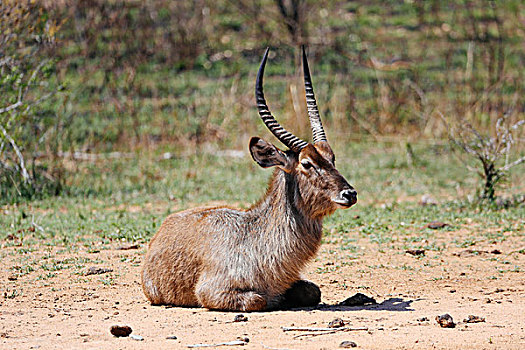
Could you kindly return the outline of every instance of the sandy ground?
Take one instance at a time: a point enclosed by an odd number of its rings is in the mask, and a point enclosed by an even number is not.
[[[419,242],[423,244],[446,244],[442,251],[427,250],[424,255],[417,256],[406,254],[403,239],[394,237],[393,243],[380,245],[357,233],[333,234],[326,239],[317,258],[305,272],[305,277],[320,285],[323,294],[321,305],[315,308],[272,312],[248,313],[246,322],[233,322],[237,312],[219,312],[202,309],[150,306],[144,297],[139,282],[140,263],[145,251],[144,246],[128,250],[120,250],[120,245],[101,246],[100,252],[80,245],[73,254],[59,247],[52,247],[41,244],[25,254],[16,247],[3,246],[0,279],[0,349],[175,349],[194,344],[215,344],[248,337],[249,342],[243,347],[253,349],[336,349],[344,341],[354,341],[362,349],[525,349],[525,310],[524,237],[516,232],[506,232],[500,242],[481,241],[467,248],[450,243],[472,235],[470,230],[436,231],[431,242]],[[342,318],[348,327],[366,328],[321,334],[316,331],[283,331],[282,327],[323,328],[336,318]],[[376,299],[377,305],[346,307],[336,305],[359,291]],[[140,342],[129,337],[115,338],[108,330],[115,324],[128,325],[144,339]],[[434,317],[449,313],[457,324],[455,328],[440,328]],[[103,274],[85,275],[92,266],[114,270]],[[469,315],[484,317],[486,322],[476,323],[462,322]],[[34,271],[25,269],[26,262],[31,260]],[[350,238],[352,242],[345,245],[340,243]],[[225,346],[221,348],[238,348],[243,346]]]

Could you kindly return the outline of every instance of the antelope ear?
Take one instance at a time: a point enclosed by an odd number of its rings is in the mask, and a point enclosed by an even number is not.
[[[283,170],[288,172],[287,165],[289,164],[289,160],[288,156],[274,145],[260,138],[256,137],[252,137],[250,141],[249,146],[250,152],[252,157],[261,167],[266,168],[274,166],[277,166]]]

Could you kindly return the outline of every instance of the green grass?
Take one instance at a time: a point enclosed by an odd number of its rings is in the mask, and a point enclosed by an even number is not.
[[[61,196],[5,206],[0,217],[0,244],[5,247],[17,247],[12,253],[26,258],[39,246],[57,247],[73,252],[81,246],[90,251],[99,251],[123,242],[146,243],[156,231],[164,218],[172,211],[212,203],[230,203],[239,207],[248,207],[264,194],[271,171],[262,169],[251,160],[248,154],[240,158],[203,154],[160,161],[158,153],[148,153],[134,158],[78,163],[70,175],[69,192]],[[381,247],[387,247],[397,241],[408,247],[422,247],[436,251],[443,249],[441,245],[429,239],[438,233],[467,228],[473,237],[451,242],[459,247],[469,247],[479,241],[496,242],[506,239],[502,232],[523,236],[523,204],[505,209],[482,209],[466,202],[466,196],[474,192],[476,181],[445,148],[436,153],[436,145],[415,144],[414,149],[421,165],[409,165],[406,161],[403,143],[352,143],[346,148],[341,141],[334,141],[338,168],[359,192],[359,203],[349,210],[341,210],[325,220],[326,240],[338,239],[340,233],[350,233],[362,236]],[[84,264],[86,261],[62,261],[49,259],[38,264],[47,272]],[[520,191],[519,173],[516,169],[500,194],[507,195]],[[442,230],[432,230],[424,227],[428,222],[437,220],[450,224]],[[429,194],[440,204],[432,206],[422,206],[418,202],[424,194]],[[357,252],[352,240],[347,239],[339,243],[350,256]],[[427,243],[419,243],[427,238]]]

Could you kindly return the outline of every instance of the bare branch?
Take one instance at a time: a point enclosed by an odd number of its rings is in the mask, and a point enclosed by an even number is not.
[[[195,344],[187,345],[188,348],[195,348],[210,347],[229,346],[242,346],[247,344],[247,342],[245,341],[240,340],[237,340],[233,341],[220,343],[210,344]]]
[[[523,158],[518,159],[515,161],[511,163],[506,165],[499,170],[504,172],[512,168],[513,167],[522,163],[525,162],[525,157],[521,157]]]
[[[15,103],[9,106],[2,108],[0,108],[0,114],[2,114],[8,112],[17,108],[21,106],[22,105],[22,101],[20,100]]]
[[[31,84],[36,78],[37,74],[39,73],[41,69],[48,61],[47,59],[41,61],[38,65],[33,71],[27,83],[23,92],[19,91],[19,96],[18,100],[21,101],[24,99],[29,90],[32,85]],[[39,103],[44,99],[40,99],[36,101],[32,104],[37,104]],[[25,111],[29,110],[29,106],[28,107]]]
[[[56,94],[56,92],[58,91],[54,90],[41,97],[37,100],[29,104],[28,105],[25,110],[27,112],[33,107],[39,104],[45,100],[46,100]]]
[[[13,138],[10,136],[2,125],[0,125],[0,130],[3,134],[5,139],[7,139],[13,148],[16,154],[19,159],[19,165],[24,182],[29,183],[31,182],[31,180],[28,172],[25,166],[25,163],[24,158],[21,152]]]
[[[281,327],[281,328],[284,332],[291,331],[307,331],[311,332],[316,331],[322,332],[331,331],[365,331],[369,329],[366,327],[341,327],[337,328],[323,327]]]
[[[23,105],[23,101],[28,91],[31,86],[31,82],[35,80],[38,73],[42,68],[48,61],[47,59],[40,62],[33,72],[26,85],[25,89],[19,88],[18,94],[18,98],[17,102],[4,108],[0,108],[0,114],[2,114],[18,108]],[[33,102],[28,105],[25,111],[27,112],[32,106],[40,104],[43,101],[47,99],[56,93],[56,91],[53,91],[41,97],[37,100]]]
[[[366,331],[369,329],[366,327],[349,327],[329,328],[331,327],[325,328],[320,328],[312,327],[314,328],[306,327],[282,327],[282,331],[305,331],[309,333],[305,333],[296,335],[292,338],[310,337],[331,334],[338,332],[355,331]]]
[[[34,215],[32,215],[31,221],[33,226],[37,229],[41,231],[43,234],[45,231],[41,226],[36,223],[34,219]]]

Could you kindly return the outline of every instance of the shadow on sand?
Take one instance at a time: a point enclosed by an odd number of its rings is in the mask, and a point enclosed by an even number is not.
[[[410,311],[415,311],[415,309],[411,308],[411,303],[418,300],[405,300],[401,298],[389,298],[380,303],[355,306],[347,306],[339,304],[330,305],[322,303],[313,307],[306,307],[292,308],[269,310],[263,311],[261,312],[282,311],[311,311],[315,310],[324,311],[358,311],[362,310],[379,311],[395,311],[399,312]],[[174,308],[179,308],[182,306],[167,305],[162,306],[167,309]],[[214,310],[217,311],[237,313],[240,311],[230,310]],[[186,308],[192,309],[192,307],[181,307]]]
[[[307,309],[313,310],[330,311],[357,311],[361,310],[382,311],[396,311],[400,312],[409,311],[416,311],[411,307],[411,303],[415,300],[405,300],[401,298],[389,298],[380,303],[357,306],[346,306],[338,304],[332,305],[325,304],[321,304],[316,307]]]

